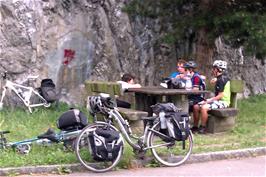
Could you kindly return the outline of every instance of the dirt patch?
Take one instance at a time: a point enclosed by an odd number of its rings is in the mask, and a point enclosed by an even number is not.
[[[259,141],[265,143],[266,143],[266,137],[264,137],[259,140]]]

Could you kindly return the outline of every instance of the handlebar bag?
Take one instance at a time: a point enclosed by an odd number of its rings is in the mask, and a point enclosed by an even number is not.
[[[88,120],[85,114],[79,110],[77,109],[71,109],[65,112],[58,118],[57,123],[57,127],[61,130],[67,131],[72,130],[78,130],[82,129],[86,126],[88,125]]]

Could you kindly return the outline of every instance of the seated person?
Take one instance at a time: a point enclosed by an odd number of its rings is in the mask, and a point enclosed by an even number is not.
[[[121,79],[121,81],[117,81],[118,84],[119,82],[122,86],[123,91],[125,91],[129,88],[141,88],[141,85],[139,84],[135,84],[135,80],[134,82],[135,77],[132,75],[128,73],[127,73],[123,75]]]
[[[119,82],[122,86],[122,89],[124,92],[128,90],[126,89],[133,88],[139,88],[142,86],[139,84],[135,84],[135,80],[134,82],[135,77],[132,75],[128,73],[127,73],[122,76],[121,81],[117,81],[118,84]],[[118,99],[116,99],[117,105],[118,107],[129,108],[131,107],[131,104],[125,101]]]
[[[186,75],[187,79],[191,79],[192,87],[191,89],[196,90],[204,90],[206,89],[206,85],[204,79],[202,79],[202,77],[197,71],[196,73],[197,64],[193,61],[188,61],[184,66],[184,67],[186,71]],[[204,95],[202,94],[198,94],[200,95],[190,95],[188,96],[189,102],[189,111],[192,112],[193,110],[193,105],[194,105],[204,100]]]
[[[227,66],[227,62],[220,60],[215,60],[213,64],[212,73],[217,80],[212,80],[212,82],[215,82],[215,96],[206,100],[203,101],[193,106],[193,111],[194,125],[192,129],[193,132],[197,132],[201,134],[203,134],[207,133],[206,128],[206,124],[208,120],[208,111],[214,109],[219,109],[229,107],[230,103],[231,92],[230,91],[230,80],[226,73]],[[199,128],[198,129],[199,117],[201,113],[201,124]]]
[[[159,84],[163,87],[168,88],[180,88],[184,87],[186,81],[185,80],[185,71],[184,67],[183,67],[186,62],[185,60],[181,59],[179,61],[178,59],[177,66],[177,71],[171,73],[169,77],[168,78],[164,78],[161,84]]]
[[[186,61],[182,59],[179,59],[177,63],[177,69],[176,67],[177,71],[171,73],[169,77],[170,78],[183,78],[184,76],[185,71],[184,66],[186,63]]]

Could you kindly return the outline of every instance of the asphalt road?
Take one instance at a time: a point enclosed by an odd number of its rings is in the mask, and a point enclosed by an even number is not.
[[[150,176],[183,176],[266,176],[266,156],[259,156],[257,157],[225,160],[204,162],[202,163],[185,164],[178,167],[142,168],[126,170],[120,170],[102,173],[82,172],[77,172],[65,175],[44,174],[42,175],[29,175],[36,177],[42,176],[57,177],[65,177],[92,176],[94,177],[99,176],[104,177],[102,176],[115,177],[120,176],[127,177]],[[28,175],[23,175],[19,177],[30,176]]]

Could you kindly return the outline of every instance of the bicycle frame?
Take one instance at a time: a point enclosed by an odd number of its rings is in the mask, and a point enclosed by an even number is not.
[[[154,124],[153,125],[147,124],[145,127],[143,134],[143,136],[139,137],[134,137],[132,136],[130,126],[121,115],[118,111],[116,107],[115,109],[111,109],[108,113],[109,115],[108,119],[114,118],[114,119],[118,125],[120,130],[122,134],[126,140],[130,145],[133,149],[140,150],[147,150],[153,148],[152,146],[149,147],[147,142],[149,134],[150,131],[156,132],[159,136],[163,137],[168,138],[167,136],[153,129],[153,127],[157,126],[160,122],[159,120]],[[132,141],[131,137],[132,138],[142,141],[139,141],[140,144],[136,144]],[[172,143],[165,143],[160,145],[160,146],[164,146]],[[129,134],[127,131],[125,126],[128,126],[129,132]]]
[[[4,134],[11,133],[8,131],[2,131],[4,132],[0,132],[0,149],[5,149],[10,147],[15,148],[19,147],[22,145],[27,145],[28,148],[30,148],[29,146],[34,143],[39,144],[44,144],[42,145],[48,144],[55,143],[55,141],[50,140],[47,138],[42,138],[34,137],[36,138],[26,139],[21,141],[13,142],[7,142],[6,137],[5,139]],[[77,136],[81,131],[82,130],[77,130],[73,131],[61,131],[58,133],[54,135],[54,137],[57,141],[57,143],[62,142],[63,142]]]
[[[0,102],[0,104],[2,107],[4,98],[6,95],[7,88],[8,89],[12,91],[20,98],[23,103],[28,109],[30,113],[32,113],[32,109],[30,108],[41,106],[49,107],[50,105],[36,90],[35,91],[33,87],[29,87],[14,83],[8,80],[6,80],[6,82],[4,86],[3,85],[3,90]],[[30,103],[30,98],[33,96],[31,95],[36,95],[41,101],[41,103],[33,104]],[[19,92],[19,90],[23,89],[24,91]]]

